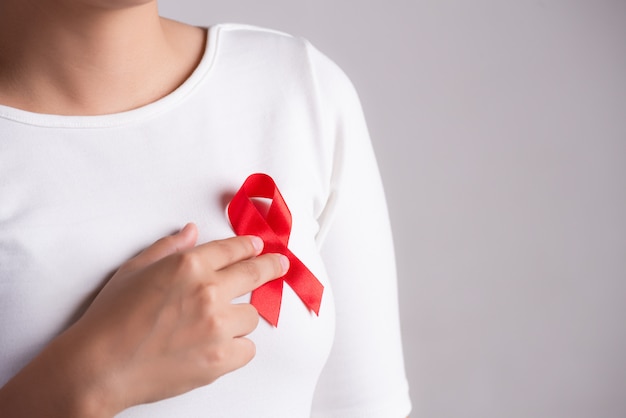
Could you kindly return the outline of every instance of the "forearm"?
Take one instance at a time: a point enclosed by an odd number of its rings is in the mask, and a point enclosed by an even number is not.
[[[70,331],[66,332],[51,343],[31,362],[0,389],[0,416],[15,418],[30,417],[70,418],[75,417],[94,418],[109,417],[114,415],[100,400],[104,398],[103,394],[98,392],[97,386],[92,378],[93,362],[91,365],[86,353],[79,350]]]
[[[163,238],[123,265],[104,287],[80,319],[52,342],[30,363],[0,389],[0,416],[12,418],[52,417],[109,418],[132,406],[166,399],[209,384],[221,376],[245,365],[254,357],[254,342],[244,337],[255,329],[259,319],[258,311],[250,304],[231,304],[233,299],[285,274],[288,268],[288,258],[277,254],[260,254],[263,248],[262,239],[242,236],[196,246],[197,232],[195,226],[189,225],[177,234]]]

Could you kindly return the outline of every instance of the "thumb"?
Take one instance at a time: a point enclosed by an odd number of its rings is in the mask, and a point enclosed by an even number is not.
[[[188,223],[182,230],[172,235],[164,237],[155,242],[136,256],[129,260],[120,267],[119,271],[130,272],[144,268],[170,255],[190,249],[194,247],[197,241],[198,233],[196,225],[192,223]]]

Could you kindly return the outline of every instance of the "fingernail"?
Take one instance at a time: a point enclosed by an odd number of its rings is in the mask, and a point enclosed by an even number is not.
[[[290,263],[288,258],[284,255],[280,254],[279,256],[280,262],[282,269],[282,274],[284,275],[289,269],[289,267]]]
[[[255,250],[259,253],[261,252],[264,246],[264,242],[263,241],[260,237],[256,236],[251,236],[251,238],[252,244]]]

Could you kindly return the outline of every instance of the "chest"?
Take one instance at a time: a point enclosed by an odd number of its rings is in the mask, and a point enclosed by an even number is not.
[[[232,408],[232,394],[248,389],[253,390],[261,408],[272,403],[282,385],[288,391],[301,386],[292,402],[303,404],[309,402],[332,343],[334,328],[332,292],[314,240],[318,229],[314,214],[319,198],[311,174],[304,164],[296,171],[298,155],[260,147],[258,138],[240,144],[240,149],[228,144],[218,145],[194,136],[155,142],[148,136],[139,137],[128,135],[123,146],[108,146],[87,141],[78,146],[62,140],[26,151],[22,147],[9,150],[0,157],[0,316],[1,343],[0,378],[4,382],[15,373],[55,336],[80,316],[100,287],[122,263],[155,240],[176,230],[191,221],[199,225],[200,243],[233,235],[225,211],[227,203],[249,173],[260,171],[266,172],[275,178],[293,217],[289,248],[315,275],[325,287],[319,318],[310,313],[291,289],[285,288],[279,326],[275,329],[263,321],[251,336],[257,345],[257,357],[249,366],[204,389],[205,395],[195,401]],[[246,302],[250,295],[244,295],[240,301]],[[165,402],[174,405],[177,400]]]

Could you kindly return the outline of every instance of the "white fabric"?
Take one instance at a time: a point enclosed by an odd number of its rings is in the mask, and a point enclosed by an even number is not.
[[[206,53],[199,67],[181,87],[167,97],[138,109],[114,115],[73,117],[36,114],[0,105],[0,385],[4,383],[82,312],[95,291],[120,264],[163,235],[173,232],[189,221],[197,222],[201,242],[233,236],[225,212],[226,203],[250,173],[265,172],[275,179],[294,217],[289,246],[326,287],[319,318],[310,313],[286,285],[278,329],[262,321],[251,337],[257,345],[257,356],[249,365],[185,395],[124,411],[120,417],[259,417],[276,418],[321,417],[398,418],[408,416],[410,406],[400,343],[393,249],[381,183],[358,100],[351,83],[335,65],[305,41],[270,30],[232,24],[210,27]]]

